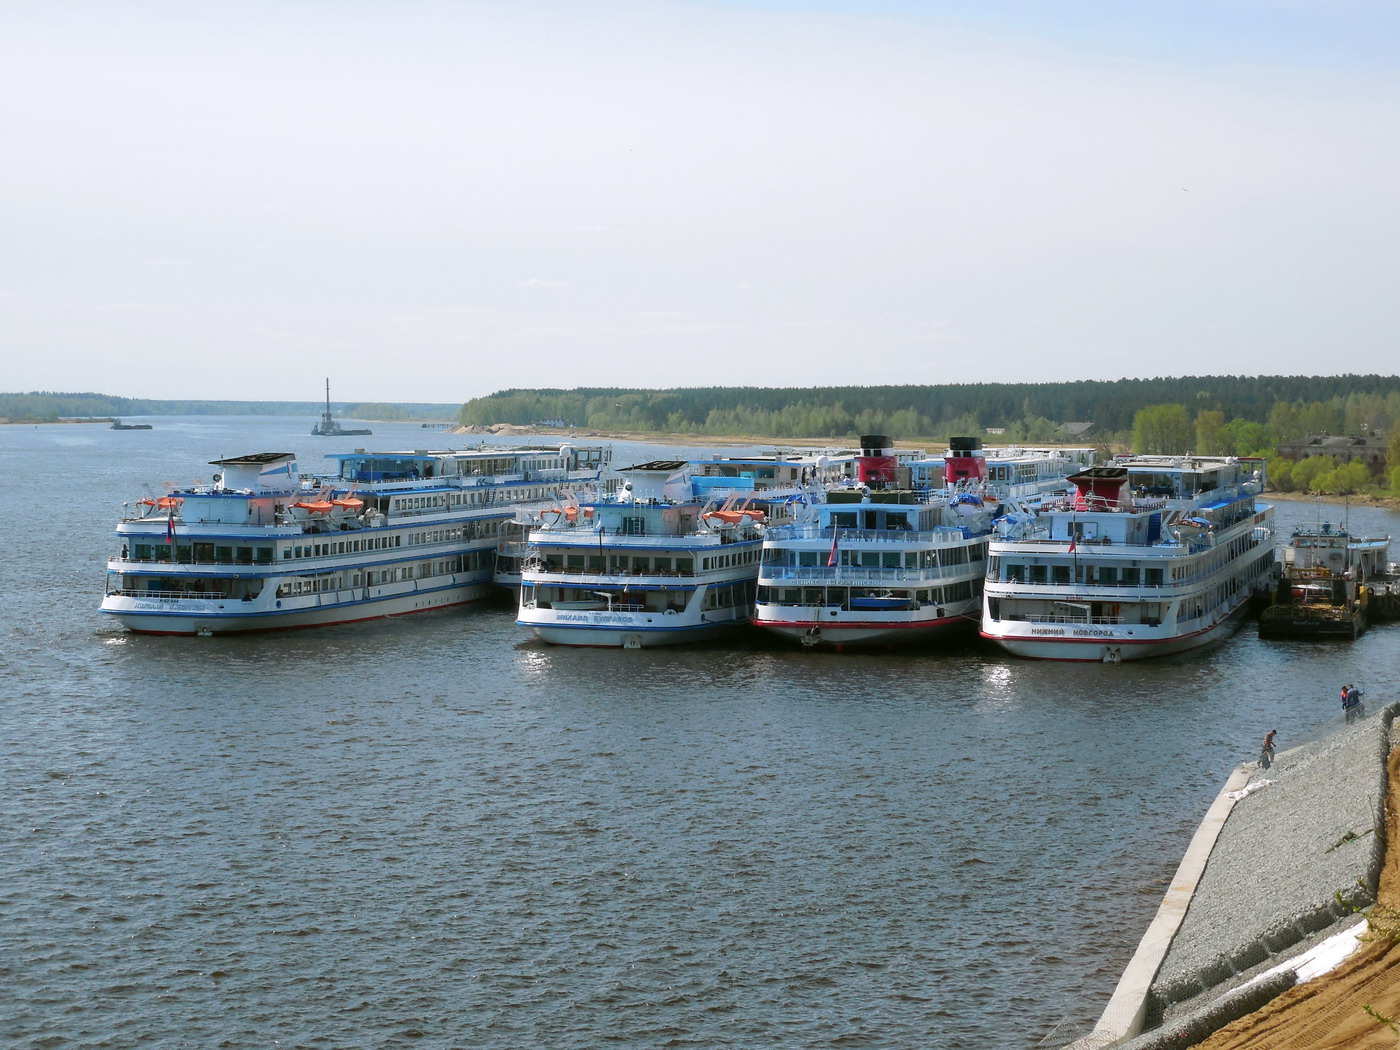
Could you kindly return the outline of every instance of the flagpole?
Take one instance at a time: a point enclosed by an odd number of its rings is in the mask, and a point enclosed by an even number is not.
[[[1078,539],[1077,514],[1072,517],[1069,551],[1073,559],[1073,576],[1076,583],[1080,582],[1080,575],[1078,569]]]

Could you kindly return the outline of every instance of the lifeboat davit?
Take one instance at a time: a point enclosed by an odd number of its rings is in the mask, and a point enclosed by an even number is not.
[[[548,508],[540,512],[540,520],[547,525],[556,524],[562,521],[570,523],[576,523],[580,515],[580,508],[576,506],[570,506],[565,508],[554,507]],[[595,513],[592,507],[586,507],[582,509],[582,514],[585,519],[591,519]]]

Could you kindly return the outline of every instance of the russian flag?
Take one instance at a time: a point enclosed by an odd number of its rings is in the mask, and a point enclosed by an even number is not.
[[[175,513],[173,505],[169,512],[165,541],[167,545],[173,543],[175,539]]]
[[[838,543],[838,534],[837,530],[833,529],[833,541],[827,563],[828,568],[837,566],[839,560]]]
[[[1068,551],[1069,553],[1074,554],[1077,550],[1077,535],[1071,535]]]

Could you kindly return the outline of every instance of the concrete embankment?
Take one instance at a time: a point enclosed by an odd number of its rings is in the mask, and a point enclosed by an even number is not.
[[[1332,729],[1305,745],[1281,752],[1268,771],[1249,763],[1236,769],[1207,813],[1154,920],[1093,1033],[1071,1044],[1074,1050],[1097,1050],[1112,1046],[1130,1050],[1189,1045],[1206,1032],[1255,1009],[1310,973],[1304,967],[1309,950],[1358,924],[1357,910],[1372,903],[1385,853],[1386,764],[1397,705]]]

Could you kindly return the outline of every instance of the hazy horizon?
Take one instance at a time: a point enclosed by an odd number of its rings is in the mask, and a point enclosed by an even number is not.
[[[0,244],[0,385],[18,391],[76,388],[164,400],[317,400],[329,374],[335,402],[459,403],[507,388],[885,385],[1236,375],[1393,374],[1400,308],[1389,286],[1400,246],[1400,210],[1391,182],[1400,150],[1400,9],[1377,2],[1190,0],[1159,11],[1088,2],[721,2],[322,3],[14,2],[0,15],[7,222]]]

